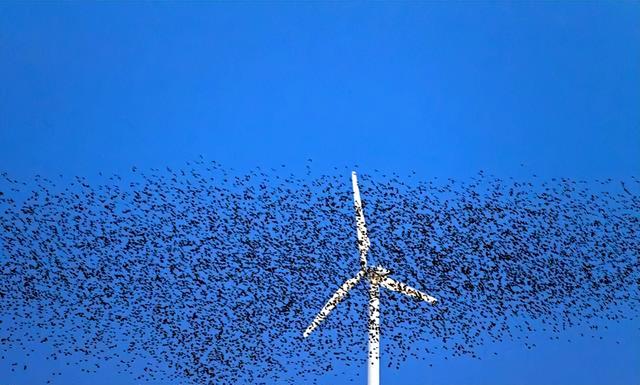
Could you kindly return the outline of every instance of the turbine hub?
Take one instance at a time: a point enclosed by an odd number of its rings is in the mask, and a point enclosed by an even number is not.
[[[381,266],[376,266],[374,267],[369,267],[367,272],[370,278],[373,282],[379,282],[381,281],[392,272]]]

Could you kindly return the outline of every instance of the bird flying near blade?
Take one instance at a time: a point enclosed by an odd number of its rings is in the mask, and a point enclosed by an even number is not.
[[[355,171],[352,174],[352,180],[354,199],[354,203],[356,219],[358,243],[359,247],[361,269],[367,269],[367,254],[370,247],[370,241],[368,237],[363,209]]]
[[[337,304],[343,300],[351,289],[356,286],[359,282],[364,276],[365,272],[361,270],[355,277],[348,280],[339,288],[327,302],[308,327],[303,333],[304,337],[307,337],[328,315],[337,305]]]
[[[388,277],[384,277],[386,278],[380,283],[381,286],[393,291],[405,294],[419,300],[427,302],[431,304],[436,304],[437,299],[405,284]]]

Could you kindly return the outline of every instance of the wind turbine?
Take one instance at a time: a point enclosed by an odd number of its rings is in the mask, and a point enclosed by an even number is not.
[[[367,254],[370,247],[370,241],[367,234],[363,209],[357,182],[357,176],[354,170],[352,177],[354,200],[360,258],[360,269],[356,276],[346,281],[332,296],[303,333],[303,337],[308,337],[311,333],[346,296],[350,290],[356,286],[364,277],[370,282],[369,297],[369,328],[368,351],[368,385],[379,385],[380,339],[380,323],[379,286],[402,293],[434,305],[436,298],[430,296],[389,277],[390,271],[381,266],[369,267],[367,263]]]

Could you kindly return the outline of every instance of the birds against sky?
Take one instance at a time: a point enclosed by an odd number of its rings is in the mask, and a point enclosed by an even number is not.
[[[362,383],[367,361],[368,286],[359,284],[308,339],[300,335],[329,296],[357,270],[351,190],[345,182],[353,168],[360,171],[373,258],[400,280],[439,298],[436,307],[381,289],[382,380],[386,383],[460,385],[638,383],[638,224],[638,174],[640,55],[639,3],[456,3],[282,3],[275,5],[240,3],[28,3],[0,2],[0,174],[0,241],[0,383],[51,384],[325,384]],[[200,153],[225,165],[200,161],[183,164]],[[306,158],[313,158],[313,174],[304,174]],[[478,169],[492,170],[490,174],[473,175]]]
[[[389,277],[390,271],[381,266],[369,267],[367,261],[367,254],[371,244],[367,234],[365,218],[355,170],[352,174],[352,181],[359,253],[361,268],[354,278],[348,279],[333,295],[303,333],[304,337],[308,337],[312,332],[363,278],[369,280],[369,311],[368,330],[369,334],[368,341],[368,385],[379,385],[380,359],[380,311],[379,290],[380,286],[415,298],[433,304],[438,300],[434,298]]]
[[[349,380],[366,365],[367,293],[360,284],[352,289],[350,300],[342,303],[339,316],[328,317],[310,339],[301,335],[325,298],[353,272],[353,255],[370,249],[378,264],[394,268],[394,274],[437,297],[438,306],[423,306],[409,295],[383,299],[385,316],[380,328],[389,367],[398,367],[410,356],[429,362],[433,356],[482,358],[480,347],[504,340],[522,341],[523,349],[536,348],[528,336],[540,330],[558,338],[566,328],[583,324],[593,332],[586,337],[599,338],[604,323],[637,318],[640,277],[638,266],[640,197],[638,179],[589,181],[568,179],[532,180],[500,179],[481,173],[469,180],[416,180],[398,175],[366,174],[368,235],[360,225],[359,240],[353,237],[352,197],[341,173],[313,176],[258,169],[246,174],[235,173],[214,162],[199,160],[179,169],[137,170],[92,181],[86,178],[52,180],[40,177],[20,182],[4,172],[0,192],[0,245],[3,249],[0,271],[0,343],[7,358],[18,348],[31,355],[38,345],[51,348],[49,358],[94,373],[110,363],[144,381],[176,381],[180,383],[314,383],[318,376],[329,371]],[[29,362],[5,361],[6,370],[34,370]],[[64,367],[51,373],[51,382],[60,377]]]

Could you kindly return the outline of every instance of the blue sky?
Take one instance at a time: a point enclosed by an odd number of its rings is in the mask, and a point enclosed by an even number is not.
[[[0,9],[0,169],[22,178],[40,175],[95,175],[100,172],[125,172],[133,165],[143,168],[180,165],[201,156],[240,170],[284,164],[294,170],[302,170],[311,157],[315,172],[332,172],[333,166],[358,165],[359,170],[415,171],[422,176],[467,177],[482,169],[500,176],[564,176],[576,178],[627,177],[640,174],[640,6],[637,2],[333,3],[244,2],[240,3],[2,3]],[[615,330],[604,340],[550,341],[541,335],[537,350],[527,351],[516,343],[489,347],[506,353],[491,361],[449,360],[429,370],[411,360],[398,371],[382,372],[385,383],[602,384],[638,383],[638,324]],[[126,383],[129,379],[106,371],[98,379],[64,368],[69,383]],[[10,377],[16,383],[33,383],[34,377]]]

